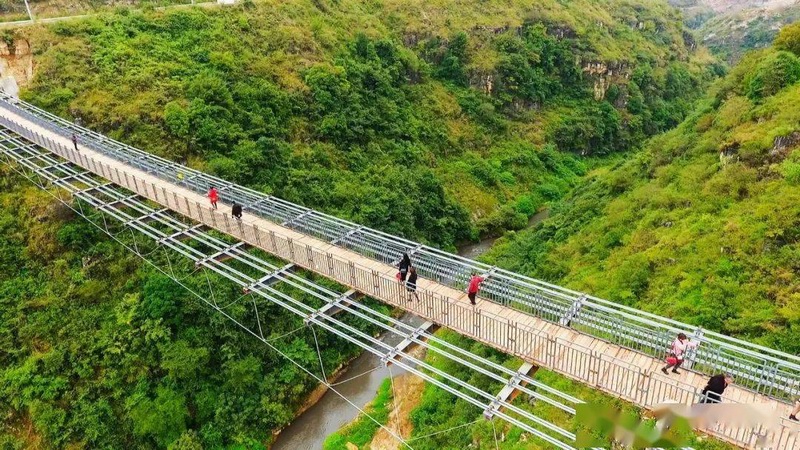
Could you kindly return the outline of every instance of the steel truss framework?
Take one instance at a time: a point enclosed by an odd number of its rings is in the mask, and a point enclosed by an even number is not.
[[[259,314],[259,303],[265,301],[279,305],[302,318],[307,326],[331,333],[376,355],[386,363],[391,362],[479,408],[484,410],[534,435],[556,448],[573,449],[574,434],[531,413],[492,393],[487,392],[371,336],[335,317],[328,310],[332,308],[359,318],[386,331],[402,337],[404,345],[416,344],[496,381],[508,384],[510,379],[519,384],[520,377],[517,372],[447,342],[428,332],[426,327],[413,327],[354,300],[355,292],[349,291],[342,294],[316,284],[295,270],[293,265],[278,265],[234,242],[222,239],[130,192],[106,182],[93,174],[58,158],[46,149],[40,149],[6,130],[0,132],[0,153],[8,163],[15,164],[19,172],[36,185],[53,193],[59,200],[112,237],[124,236],[129,239],[131,250],[154,266],[159,267],[151,255],[161,251],[168,266],[160,271],[184,286],[175,256],[179,256],[242,287],[245,292],[237,301],[227,305],[218,305],[212,283],[208,277],[209,298],[201,298],[210,306],[262,341],[267,343],[263,321]],[[519,391],[572,415],[579,400],[528,377],[523,377],[528,387],[517,385]],[[251,326],[234,319],[226,310],[248,297],[252,310]],[[306,304],[280,290],[280,284],[301,291],[322,303],[322,307]],[[91,213],[91,209],[100,212],[99,218]],[[322,381],[327,381],[322,368]],[[230,257],[223,260],[221,254]]]
[[[793,401],[800,393],[800,357],[702,329],[686,324],[490,266],[324,214],[217,178],[153,155],[73,124],[33,106],[2,94],[0,98],[0,108],[6,108],[62,136],[78,135],[82,145],[170,182],[199,193],[205,193],[209,186],[217,186],[227,199],[246,206],[250,213],[314,237],[319,238],[385,263],[395,263],[403,252],[412,254],[420,276],[459,289],[463,288],[472,272],[490,274],[481,291],[482,298],[505,305],[560,325],[661,359],[664,350],[678,332],[685,332],[704,344],[687,354],[685,366],[700,373],[711,374],[723,371],[734,374],[739,385],[774,398]]]

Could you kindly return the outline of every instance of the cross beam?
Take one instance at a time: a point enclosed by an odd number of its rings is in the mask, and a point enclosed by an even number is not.
[[[348,231],[347,232],[331,241],[331,244],[336,244],[358,232],[362,229],[365,228],[361,225],[360,225],[355,228]]]
[[[304,319],[304,323],[307,325],[313,322],[314,320],[323,315],[333,316],[342,310],[342,306],[346,306],[353,302],[358,298],[364,295],[352,289],[346,292],[317,310],[311,313]]]
[[[520,386],[524,386],[525,382],[521,381],[523,376],[531,375],[539,367],[525,361],[520,367],[515,375],[510,378],[508,382],[501,390],[496,397],[486,409],[485,409],[483,414],[485,418],[490,420],[499,410],[502,403],[509,402],[513,400],[518,395]]]
[[[236,255],[231,254],[232,251],[240,248],[244,250],[251,247],[250,245],[244,242],[239,242],[229,246],[215,253],[205,257],[195,262],[195,266],[199,266],[206,263],[211,260],[215,260],[219,262],[235,257]]]
[[[290,263],[277,270],[257,280],[244,288],[245,291],[248,292],[264,286],[269,286],[275,283],[277,276],[281,275],[281,274],[293,271],[296,267],[294,263]]]
[[[281,226],[289,226],[294,223],[294,222],[303,218],[313,213],[314,211],[309,209],[298,215],[286,221],[282,222]]]
[[[397,355],[418,344],[416,341],[418,339],[424,334],[429,331],[435,331],[433,330],[439,327],[433,321],[426,321],[416,329],[410,333],[407,337],[381,358],[381,362],[387,367],[397,356]]]
[[[68,166],[72,163],[68,161],[64,161],[66,162],[62,162],[46,166],[40,167],[36,169],[34,169],[34,173],[38,174],[41,172]]]
[[[188,237],[188,233],[195,230],[200,231],[206,226],[202,224],[196,224],[179,231],[175,232],[168,236],[162,238],[158,240],[158,244],[162,244],[169,240],[183,238]]]
[[[130,225],[134,223],[144,223],[149,220],[153,220],[156,215],[165,213],[171,211],[166,208],[161,208],[163,209],[156,210],[152,212],[136,218],[123,223],[124,227]]]

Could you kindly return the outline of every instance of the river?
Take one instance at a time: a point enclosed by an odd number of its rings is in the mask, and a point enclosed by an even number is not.
[[[320,450],[326,438],[357,417],[358,411],[340,396],[329,390],[322,396],[318,402],[306,410],[281,432],[271,450]],[[356,405],[362,407],[372,400],[383,380],[390,376],[388,368],[382,366],[380,358],[371,353],[364,352],[348,364],[339,375],[338,380],[345,380],[361,374],[367,374],[336,386],[336,390]],[[493,237],[483,239],[476,243],[470,243],[459,247],[458,255],[474,259],[489,250],[498,238]],[[527,224],[529,229],[548,217],[550,211],[544,210],[532,216]],[[413,326],[420,326],[423,321],[418,317],[406,313],[400,320]],[[394,334],[388,333],[381,336],[380,340],[390,345],[397,345],[402,339]],[[392,375],[396,376],[405,372],[396,366],[392,366]]]
[[[356,418],[359,412],[339,395],[329,390],[321,398],[318,402],[309,408],[281,432],[271,450],[319,450],[327,437]],[[390,376],[389,369],[383,366],[378,356],[368,352],[364,352],[348,364],[337,379],[344,380],[377,369],[367,374],[343,383],[334,388],[357,406],[362,407],[372,400],[383,380]],[[423,320],[411,314],[405,314],[399,320],[416,327],[422,324]],[[386,333],[379,338],[390,345],[397,345],[403,339],[392,333]],[[394,364],[391,370],[391,375],[396,376],[405,372]]]
[[[488,251],[499,237],[499,236],[481,239],[479,242],[473,243],[469,243],[459,246],[458,255],[468,258],[474,259]],[[526,227],[526,228],[531,228],[545,219],[549,216],[549,209],[545,209],[531,216]]]

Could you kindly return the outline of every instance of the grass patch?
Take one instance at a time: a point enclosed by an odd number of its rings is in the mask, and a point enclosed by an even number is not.
[[[361,413],[355,420],[340,430],[327,437],[323,445],[323,450],[347,450],[347,442],[357,445],[361,449],[365,448],[368,443],[372,441],[373,437],[380,427],[377,423]],[[382,383],[378,389],[376,397],[364,410],[382,425],[385,425],[388,421],[390,404],[393,398],[392,393],[391,379],[387,378]]]

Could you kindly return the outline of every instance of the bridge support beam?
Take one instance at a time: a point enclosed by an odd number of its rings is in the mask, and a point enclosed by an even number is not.
[[[281,274],[293,271],[296,269],[296,264],[290,263],[277,270],[263,277],[247,286],[243,289],[246,293],[257,289],[261,287],[271,286],[277,282],[277,276]]]
[[[294,217],[281,223],[281,225],[287,227],[291,227],[295,222],[304,218],[313,213],[314,211],[309,209]]]
[[[528,362],[524,362],[520,367],[515,375],[509,379],[508,383],[502,389],[483,414],[486,419],[490,420],[499,409],[501,404],[505,402],[511,402],[519,393],[518,386],[524,386],[526,383],[522,381],[522,376],[531,375],[539,368]]]
[[[332,240],[330,243],[334,245],[351,236],[358,232],[364,227],[360,225],[348,231],[342,235]]]
[[[399,354],[411,349],[417,345],[418,345],[415,341],[420,338],[420,336],[429,331],[432,332],[436,330],[439,326],[431,321],[426,321],[416,329],[407,337],[397,345],[381,359],[382,363],[387,367]]]
[[[351,289],[346,292],[309,315],[304,319],[304,323],[307,325],[313,322],[317,318],[323,315],[332,316],[342,311],[342,306],[347,306],[359,298],[363,296],[363,294],[355,290]]]
[[[139,223],[143,224],[149,222],[147,221],[155,220],[155,216],[169,212],[170,210],[166,208],[162,208],[136,218],[122,224],[126,227],[134,223]],[[113,205],[110,202],[109,205]]]
[[[239,242],[229,246],[211,255],[205,257],[195,262],[195,266],[199,266],[213,260],[220,262],[222,262],[228,259],[235,258],[233,257],[237,256],[231,253],[233,250],[240,249],[244,251],[253,247],[245,242]]]
[[[200,223],[195,225],[190,226],[182,230],[175,232],[168,236],[162,238],[158,240],[158,244],[163,244],[170,240],[179,240],[186,239],[192,237],[188,234],[193,231],[202,231],[206,228],[205,224]]]

